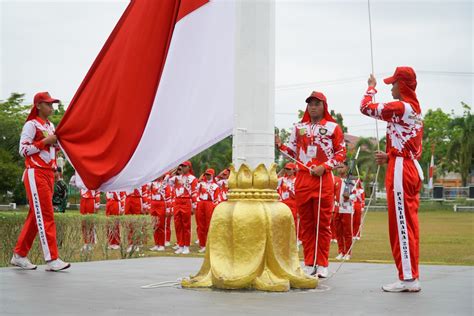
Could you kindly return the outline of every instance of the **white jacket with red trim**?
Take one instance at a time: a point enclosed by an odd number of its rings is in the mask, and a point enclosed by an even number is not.
[[[21,134],[19,148],[20,155],[25,158],[25,164],[26,168],[33,168],[56,169],[56,153],[57,145],[46,145],[41,141],[48,136],[54,134],[55,130],[53,123],[48,121],[44,121],[40,117],[27,121],[24,125]]]
[[[353,208],[353,204],[356,199],[356,189],[355,187],[356,183],[354,180],[350,180],[344,179],[341,178],[340,192],[339,199],[339,213],[342,214],[353,214],[354,210]],[[349,199],[345,201],[344,194],[348,185],[349,195]]]
[[[293,176],[291,177],[284,176],[279,178],[278,181],[277,191],[280,197],[279,199],[280,201],[293,200],[295,199],[295,181],[296,177]]]
[[[221,202],[226,201],[228,200],[227,196],[228,190],[228,179],[220,179],[222,180],[218,180],[217,183],[220,188],[220,194],[219,201]]]
[[[210,201],[214,203],[214,204],[218,204],[220,201],[221,195],[220,190],[221,192],[219,185],[214,181],[202,181],[198,183],[197,187],[198,197],[198,201]]]

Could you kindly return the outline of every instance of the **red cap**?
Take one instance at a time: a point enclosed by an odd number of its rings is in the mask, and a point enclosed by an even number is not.
[[[205,173],[206,174],[208,174],[214,176],[215,174],[215,173],[214,169],[210,168],[206,170]]]
[[[51,98],[50,94],[47,92],[38,92],[34,97],[34,103],[28,116],[26,120],[27,121],[33,120],[37,117],[38,113],[37,105],[41,102],[52,103],[57,103],[61,102],[57,99]]]
[[[296,169],[296,165],[293,163],[288,163],[285,165],[285,169],[292,169],[292,170]]]
[[[190,168],[192,168],[192,163],[190,161],[186,161],[182,163],[181,162],[180,167],[181,165],[186,166]]]
[[[417,85],[416,74],[413,68],[404,66],[405,67],[397,67],[393,76],[384,79],[385,84],[392,84],[398,82],[399,91],[400,91],[401,100],[410,103],[416,113],[421,113],[421,109],[416,94],[416,89]]]
[[[57,99],[52,98],[48,92],[38,92],[34,97],[34,104],[35,106],[39,104],[40,102],[51,103],[57,103],[61,102]]]
[[[194,175],[193,169],[192,167],[192,163],[190,161],[186,161],[182,163],[181,162],[180,166],[185,166],[189,167],[189,172]]]
[[[312,99],[316,99],[322,101],[323,101],[324,109],[324,118],[328,121],[335,122],[335,120],[330,114],[328,110],[328,106],[326,97],[325,96],[322,92],[313,91],[310,96],[306,98],[306,103],[309,103]],[[308,113],[307,107],[301,121],[302,122],[309,122],[310,120],[309,111]]]
[[[384,79],[385,84],[392,84],[397,81],[400,80],[405,82],[410,85],[413,90],[416,88],[416,75],[412,67],[397,67],[393,76]]]

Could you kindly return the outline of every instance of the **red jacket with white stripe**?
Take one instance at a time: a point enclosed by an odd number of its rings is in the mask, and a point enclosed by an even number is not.
[[[391,156],[397,156],[416,160],[420,159],[422,151],[422,146],[423,124],[421,114],[416,113],[412,106],[408,102],[396,101],[385,103],[373,103],[372,100],[377,91],[374,87],[369,87],[361,102],[360,109],[363,114],[387,122],[387,133],[386,137],[387,141],[386,148],[386,152]]]
[[[32,168],[55,169],[57,168],[55,158],[56,160],[56,153],[57,145],[45,145],[42,141],[46,136],[53,135],[55,131],[54,124],[48,121],[43,121],[40,117],[35,117],[37,118],[27,121],[24,125],[21,133],[19,149],[20,155],[25,158],[25,164],[26,168]]]
[[[299,164],[309,167],[313,165],[323,165],[326,170],[330,171],[344,161],[346,156],[346,148],[344,140],[344,136],[341,127],[336,123],[322,119],[319,123],[303,122],[296,123],[290,134],[289,142],[285,145],[281,144],[280,149],[297,160]],[[309,172],[305,167],[300,166],[300,171]]]

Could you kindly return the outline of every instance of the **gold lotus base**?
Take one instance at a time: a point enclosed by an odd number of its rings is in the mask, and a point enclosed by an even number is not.
[[[312,289],[317,287],[318,279],[305,275],[300,266],[296,241],[294,222],[290,209],[284,204],[279,202],[275,190],[277,182],[275,164],[268,172],[264,165],[259,165],[253,173],[246,165],[242,165],[237,174],[232,167],[229,182],[230,193],[229,201],[219,204],[214,211],[209,231],[204,262],[198,274],[188,279],[184,279],[181,284],[185,288],[194,288],[209,287],[221,289],[255,289],[265,291],[284,292],[291,288],[306,289]]]

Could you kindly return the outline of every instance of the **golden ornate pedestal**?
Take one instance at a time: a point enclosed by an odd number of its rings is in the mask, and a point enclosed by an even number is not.
[[[228,201],[218,205],[214,211],[209,232],[204,263],[197,275],[182,281],[182,286],[186,288],[211,287],[222,289],[253,289],[280,292],[287,291],[291,288],[305,289],[316,288],[318,282],[317,278],[305,275],[300,266],[296,241],[294,221],[290,210],[284,203],[278,202],[276,164],[272,165],[269,172],[262,163],[252,172],[248,166],[244,164],[240,168],[237,174],[232,166],[229,181],[230,192]]]

